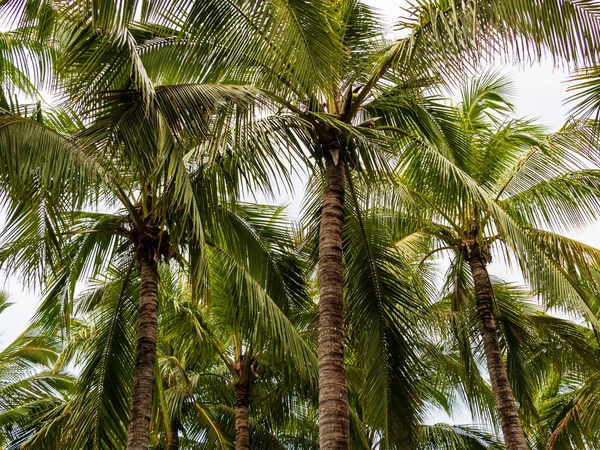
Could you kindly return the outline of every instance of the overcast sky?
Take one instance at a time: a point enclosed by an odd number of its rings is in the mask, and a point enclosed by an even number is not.
[[[567,74],[560,70],[554,70],[551,64],[539,64],[531,67],[506,66],[496,67],[511,77],[515,81],[517,114],[520,117],[537,118],[539,122],[548,126],[550,130],[556,130],[563,124],[568,113],[569,107],[564,105],[564,101],[567,97],[565,81]],[[38,302],[38,298],[34,292],[24,292],[22,286],[13,278],[8,279],[0,274],[0,287],[9,292],[11,301],[15,304],[0,315],[0,349],[11,341],[23,331]],[[366,0],[367,3],[379,9],[384,16],[389,20],[390,33],[394,33],[392,25],[400,12],[400,6],[407,3],[400,0]],[[600,226],[597,225],[586,230],[581,230],[570,235],[590,245],[600,247]],[[506,268],[499,263],[491,263],[490,270],[493,274],[507,279],[518,280],[516,275],[508,273]],[[298,199],[281,199],[281,203],[292,203],[292,207],[296,210],[299,203]],[[298,198],[302,187],[298,186]]]

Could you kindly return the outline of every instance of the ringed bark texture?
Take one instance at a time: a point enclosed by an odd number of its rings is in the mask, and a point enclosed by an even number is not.
[[[248,409],[250,394],[249,389],[244,385],[235,386],[236,405],[235,424],[235,450],[249,450],[250,448],[249,411],[249,407]]]
[[[134,383],[127,438],[127,450],[147,450],[149,446],[149,435],[154,376],[158,320],[158,278],[157,263],[150,258],[149,252],[141,247],[138,251],[138,258],[141,276],[139,313],[138,320],[137,343],[134,372]]]
[[[235,379],[233,386],[235,394],[236,404],[235,427],[235,450],[250,450],[249,406],[250,399],[256,378],[256,374],[253,369],[254,358],[248,354],[243,354],[234,362]]]
[[[318,353],[319,388],[319,416],[320,450],[347,450],[349,446],[349,416],[344,354],[343,276],[342,247],[342,237],[344,213],[344,187],[345,164],[341,156],[336,166],[330,155],[327,155],[326,177],[321,215],[319,246],[319,273],[320,289],[319,312]]]
[[[484,260],[476,243],[469,253],[468,260],[474,281],[478,323],[482,336],[487,366],[499,416],[507,450],[529,450],[519,419],[517,407],[507,374],[502,355],[493,308],[493,296],[492,287]]]

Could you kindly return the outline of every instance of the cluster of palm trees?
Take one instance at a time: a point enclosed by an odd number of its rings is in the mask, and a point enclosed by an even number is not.
[[[561,234],[596,222],[600,215],[600,147],[596,115],[600,109],[600,5],[595,0],[422,0],[408,6],[397,21],[401,39],[386,41],[378,13],[358,0],[172,0],[67,2],[60,0],[0,0],[0,187],[5,223],[1,236],[0,265],[44,297],[27,330],[0,354],[0,447],[8,449],[306,449],[544,449],[595,448],[600,442],[600,357],[600,251]],[[552,135],[535,122],[514,117],[510,82],[494,72],[479,73],[482,64],[499,56],[526,63],[549,57],[578,71],[572,82],[576,115]],[[249,202],[293,191],[296,178],[307,180],[300,222],[292,222],[281,208]],[[477,426],[426,425],[431,410],[453,411],[467,407]],[[522,274],[526,288],[489,276],[488,266],[494,257]],[[446,99],[455,85],[462,85],[459,102]]]

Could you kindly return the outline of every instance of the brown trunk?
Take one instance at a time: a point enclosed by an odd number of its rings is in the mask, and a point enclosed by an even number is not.
[[[236,404],[235,427],[235,450],[249,450],[250,448],[249,413],[248,407],[249,403],[249,397],[248,393],[243,391],[243,389],[236,388]]]
[[[149,446],[149,436],[154,377],[155,361],[158,321],[158,279],[157,264],[150,256],[144,247],[139,247],[138,252],[138,258],[140,266],[140,297],[136,352],[134,374],[134,381],[129,425],[127,435],[127,450],[147,450]]]
[[[179,427],[179,422],[177,419],[173,419],[171,423],[171,428],[168,437],[167,446],[167,450],[179,450],[179,433],[178,435]]]
[[[342,237],[344,213],[344,185],[345,165],[341,154],[337,166],[328,153],[327,158],[326,176],[321,217],[319,244],[319,274],[320,290],[319,313],[318,354],[319,388],[319,414],[320,450],[347,450],[349,446],[349,416],[344,355],[343,275],[342,256]],[[339,145],[333,152],[340,150]]]
[[[528,446],[520,423],[516,404],[506,371],[502,355],[493,308],[493,296],[492,287],[487,270],[485,261],[476,242],[470,246],[468,253],[468,259],[474,282],[478,322],[483,341],[485,355],[489,374],[507,450],[528,450]]]
[[[236,403],[235,430],[235,450],[250,450],[249,409],[249,404],[253,386],[256,375],[252,368],[253,360],[249,355],[242,355],[241,359],[236,360],[234,368],[236,373],[236,379],[234,383],[234,387]]]

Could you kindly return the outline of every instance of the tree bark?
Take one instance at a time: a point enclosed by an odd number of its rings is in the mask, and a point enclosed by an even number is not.
[[[474,243],[468,252],[468,260],[474,282],[478,323],[483,340],[484,350],[489,374],[503,433],[505,444],[507,450],[529,450],[519,419],[517,407],[507,374],[502,355],[493,308],[493,294],[492,287],[487,270],[485,260],[481,254],[478,244]]]
[[[319,275],[320,289],[318,347],[320,450],[347,450],[349,446],[349,416],[344,354],[343,276],[342,245],[342,238],[344,214],[344,186],[345,164],[336,140],[334,145],[338,147],[334,149],[340,156],[336,166],[330,154],[326,154],[326,176],[321,215],[319,246]]]
[[[150,253],[143,246],[138,249],[138,259],[140,266],[140,297],[137,338],[137,344],[135,360],[133,392],[130,413],[130,418],[127,435],[127,450],[147,450],[149,446],[149,436],[154,377],[155,361],[158,321],[158,278],[157,263],[151,258]]]
[[[239,385],[235,387],[236,404],[235,425],[235,450],[250,450],[249,411],[248,407],[250,395],[248,388],[244,385]]]
[[[178,435],[179,427],[179,421],[176,419],[172,419],[171,424],[171,428],[168,437],[167,446],[167,450],[179,450],[179,433]]]
[[[235,450],[250,450],[249,408],[249,404],[256,376],[253,368],[254,358],[248,354],[244,354],[234,362],[235,380],[233,384],[236,402],[235,431]]]

